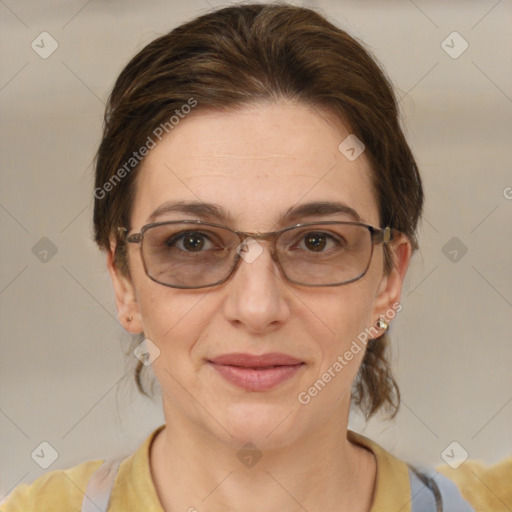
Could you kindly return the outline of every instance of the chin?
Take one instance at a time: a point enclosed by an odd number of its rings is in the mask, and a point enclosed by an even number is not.
[[[238,449],[246,443],[250,442],[260,449],[270,449],[283,447],[292,443],[298,435],[297,423],[295,414],[290,414],[291,408],[272,404],[262,403],[243,404],[239,403],[226,407],[226,413],[222,415],[224,419],[219,421],[229,433],[222,429],[222,437]]]

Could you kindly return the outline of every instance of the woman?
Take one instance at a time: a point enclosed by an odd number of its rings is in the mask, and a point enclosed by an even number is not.
[[[97,155],[94,220],[96,243],[106,251],[120,322],[127,331],[141,337],[134,352],[139,360],[134,377],[143,392],[142,371],[150,364],[162,390],[165,424],[154,431],[135,453],[121,461],[89,461],[65,471],[52,472],[14,491],[1,511],[22,510],[196,511],[266,510],[348,511],[507,510],[507,482],[503,477],[512,466],[512,459],[485,472],[490,492],[476,494],[468,483],[473,466],[467,462],[453,477],[458,486],[438,472],[427,474],[397,459],[370,440],[347,429],[350,406],[360,407],[368,419],[382,409],[396,415],[400,398],[386,356],[388,326],[399,311],[401,290],[412,252],[417,249],[416,227],[422,211],[423,191],[415,160],[400,128],[395,97],[387,78],[366,50],[350,36],[313,11],[292,6],[259,4],[224,8],[191,21],[150,43],[126,66],[116,82],[107,107],[103,138]]]

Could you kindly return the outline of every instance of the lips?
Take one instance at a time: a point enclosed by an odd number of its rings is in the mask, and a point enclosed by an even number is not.
[[[265,368],[279,366],[290,366],[303,363],[300,360],[282,353],[272,353],[260,355],[253,355],[241,353],[232,353],[219,356],[210,360],[212,362],[216,364],[249,368]]]
[[[267,391],[296,375],[301,368],[305,363],[288,355],[279,353],[273,353],[256,356],[248,354],[234,353],[224,355],[208,360],[212,367],[228,382],[249,391]]]

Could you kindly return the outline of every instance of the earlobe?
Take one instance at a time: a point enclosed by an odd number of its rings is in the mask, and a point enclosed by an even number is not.
[[[111,245],[110,249],[107,253],[107,268],[110,274],[112,281],[115,297],[116,307],[120,324],[128,332],[135,334],[143,332],[142,323],[135,292],[131,279],[123,274],[116,266],[114,261],[115,247]]]

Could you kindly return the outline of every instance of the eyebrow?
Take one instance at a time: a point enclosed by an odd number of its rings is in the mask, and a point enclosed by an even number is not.
[[[234,221],[232,216],[220,205],[214,203],[210,203],[195,201],[167,201],[154,210],[147,219],[147,223],[152,223],[165,214],[170,213],[179,213],[191,215],[203,221],[214,220],[221,221],[227,224]],[[295,222],[305,217],[313,217],[326,216],[336,214],[342,214],[347,215],[357,222],[361,222],[362,219],[355,209],[342,202],[324,201],[316,201],[300,204],[289,208],[282,213],[278,220],[278,224],[285,225]]]

